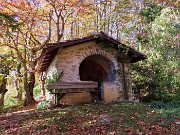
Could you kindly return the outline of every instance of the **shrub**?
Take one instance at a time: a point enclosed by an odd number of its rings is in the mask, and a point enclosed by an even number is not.
[[[167,109],[165,110],[171,109],[175,109],[180,108],[180,104],[170,103],[166,103],[159,101],[152,101],[149,103],[150,107],[157,109]],[[176,103],[179,102],[178,100]],[[176,99],[175,100],[176,102]]]
[[[40,95],[41,95],[41,93],[40,84],[36,86],[35,86],[33,90],[33,96],[36,97]]]
[[[42,101],[38,103],[37,108],[37,109],[42,110],[43,109],[47,109],[49,107],[48,104],[50,101],[51,100],[44,100],[46,101]]]
[[[179,104],[180,106],[180,94],[178,95],[176,95],[172,100],[172,104],[177,104],[178,105]]]
[[[149,103],[150,107],[157,109],[159,109],[166,108],[168,105],[160,101],[152,101]]]

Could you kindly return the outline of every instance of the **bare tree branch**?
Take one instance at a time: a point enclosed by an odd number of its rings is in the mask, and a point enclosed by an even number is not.
[[[33,51],[36,52],[40,50],[46,45],[48,45],[46,44],[50,41],[51,37],[51,25],[52,15],[52,11],[50,11],[49,16],[49,31],[47,39],[43,42],[40,46],[32,48]],[[39,40],[38,43],[40,43]]]

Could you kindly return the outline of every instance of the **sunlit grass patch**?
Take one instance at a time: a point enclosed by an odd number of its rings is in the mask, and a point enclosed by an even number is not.
[[[4,106],[7,107],[18,105],[17,93],[14,88],[14,86],[10,85],[7,87],[8,90],[5,95]]]

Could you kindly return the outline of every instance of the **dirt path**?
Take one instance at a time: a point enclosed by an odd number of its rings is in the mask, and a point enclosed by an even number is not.
[[[36,101],[34,102],[30,105],[19,109],[18,111],[24,111],[27,110],[25,111],[30,110],[35,110],[37,107],[38,102]]]

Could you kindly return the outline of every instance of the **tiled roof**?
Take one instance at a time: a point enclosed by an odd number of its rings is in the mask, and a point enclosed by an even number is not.
[[[145,54],[141,53],[138,51],[126,45],[121,43],[113,38],[107,35],[106,33],[101,32],[99,33],[93,34],[89,36],[72,40],[69,40],[64,42],[54,43],[50,43],[45,46],[42,51],[40,59],[38,66],[38,72],[42,72],[46,71],[50,64],[60,48],[65,48],[77,45],[83,43],[91,41],[94,41],[101,42],[101,40],[105,39],[112,43],[111,45],[113,45],[115,49],[118,49],[118,46],[129,48],[128,49],[127,55],[132,57],[133,58],[129,61],[132,63],[142,60],[147,59],[147,56]]]

